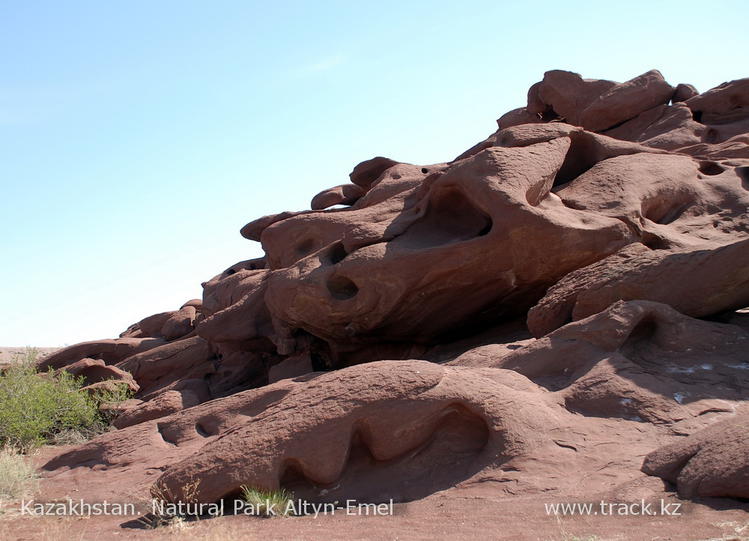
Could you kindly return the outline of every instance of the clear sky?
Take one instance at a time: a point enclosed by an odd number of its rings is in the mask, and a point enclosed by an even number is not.
[[[524,103],[527,89],[550,69],[571,69],[586,77],[625,80],[656,67],[673,84],[688,81],[703,91],[724,81],[749,76],[747,1],[547,2],[540,1],[400,2],[312,1],[68,1],[0,0],[0,178],[2,210],[0,346],[53,346],[118,335],[127,325],[153,313],[177,308],[186,300],[201,296],[201,283],[235,262],[261,254],[259,244],[241,238],[238,229],[253,218],[280,211],[305,209],[317,191],[346,181],[353,165],[378,154],[421,165],[449,160],[496,129],[495,118]]]

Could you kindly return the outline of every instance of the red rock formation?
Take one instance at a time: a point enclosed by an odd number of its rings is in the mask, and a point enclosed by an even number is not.
[[[748,449],[741,422],[729,416],[743,407],[749,383],[744,316],[732,312],[749,304],[749,80],[734,81],[699,95],[691,85],[671,86],[654,70],[624,83],[584,79],[571,72],[551,71],[528,92],[527,105],[500,117],[497,131],[450,162],[420,166],[377,157],[355,166],[348,183],[318,193],[309,210],[264,216],[245,225],[240,234],[263,245],[265,257],[236,264],[204,283],[204,299],[190,301],[178,310],[145,317],[116,339],[74,345],[46,358],[41,366],[80,372],[100,384],[103,372],[132,383],[137,399],[121,409],[116,430],[56,458],[45,466],[55,475],[100,463],[143,489],[152,483],[146,472],[164,471],[156,484],[177,497],[190,479],[199,478],[202,502],[235,496],[242,483],[271,489],[284,486],[313,499],[413,499],[479,478],[514,482],[516,491],[574,490],[574,480],[562,481],[571,463],[593,481],[606,466],[609,479],[625,482],[637,475],[640,457],[666,444],[648,456],[643,470],[675,483],[681,495],[742,497]],[[620,446],[607,467],[594,447],[612,432],[626,433],[632,447]],[[693,433],[724,417],[728,419],[676,444],[674,433]],[[730,461],[733,478],[707,466]],[[694,319],[710,317],[739,325]]]
[[[679,494],[684,498],[701,497],[724,497],[749,498],[749,414],[735,416],[714,424],[680,441],[658,449],[647,456],[643,465],[643,471],[652,475],[656,475],[676,484]]]

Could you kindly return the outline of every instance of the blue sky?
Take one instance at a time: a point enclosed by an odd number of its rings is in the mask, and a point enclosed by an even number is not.
[[[672,84],[689,81],[703,91],[724,81],[748,76],[749,35],[740,24],[749,16],[749,2],[468,2],[299,2],[205,1],[53,2],[0,0],[0,177],[2,213],[0,346],[52,346],[117,335],[131,323],[153,313],[178,308],[185,300],[201,296],[200,283],[235,262],[261,254],[259,245],[241,238],[237,230],[252,218],[281,211],[305,209],[317,191],[346,181],[354,164],[376,155],[422,164],[449,160],[493,131],[499,115],[524,103],[527,88],[550,69],[571,69],[586,77],[624,80],[657,67]]]

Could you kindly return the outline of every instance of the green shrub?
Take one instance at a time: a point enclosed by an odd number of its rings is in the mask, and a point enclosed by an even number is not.
[[[133,393],[129,386],[123,382],[114,382],[113,389],[101,389],[91,396],[92,400],[96,403],[99,416],[101,422],[105,427],[111,425],[112,421],[117,417],[118,412],[113,406],[128,399],[132,398]]]
[[[13,363],[0,377],[0,446],[12,445],[26,451],[51,439],[55,434],[69,430],[94,431],[103,424],[98,411],[99,400],[80,390],[83,383],[82,378],[76,377],[64,371],[39,373],[34,362],[36,356],[29,352],[24,359]]]

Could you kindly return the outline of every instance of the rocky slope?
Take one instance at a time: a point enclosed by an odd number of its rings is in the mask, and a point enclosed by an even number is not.
[[[415,501],[438,491],[489,483],[501,495],[557,494],[575,496],[625,487],[647,474],[665,479],[683,497],[749,498],[749,314],[741,311],[749,302],[749,79],[730,82],[701,94],[689,85],[670,86],[656,70],[622,83],[584,79],[571,72],[551,71],[529,90],[527,105],[499,118],[499,130],[449,163],[414,165],[377,157],[355,166],[348,183],[316,194],[309,210],[265,216],[242,227],[242,236],[262,243],[266,257],[237,263],[203,284],[203,298],[135,323],[118,338],[74,345],[45,358],[40,365],[82,373],[93,386],[110,379],[126,381],[138,394],[120,407],[116,430],[51,459],[45,466],[47,476],[61,482],[83,476],[142,492],[154,487],[181,500],[184,487],[199,479],[197,499],[206,503],[237,496],[241,484],[270,489],[285,487],[310,500]]]

